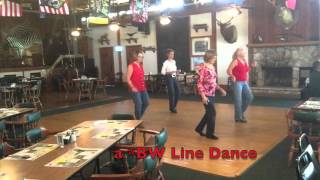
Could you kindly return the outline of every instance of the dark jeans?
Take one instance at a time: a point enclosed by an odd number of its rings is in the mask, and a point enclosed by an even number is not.
[[[197,126],[195,130],[198,132],[202,132],[206,124],[207,127],[206,130],[206,134],[207,136],[211,136],[214,135],[215,127],[216,112],[215,107],[215,98],[214,96],[210,96],[208,97],[209,101],[208,104],[204,105],[205,109],[205,113],[203,117]]]
[[[132,93],[133,100],[135,105],[135,115],[136,119],[140,120],[149,104],[149,97],[147,91],[143,91],[145,92],[136,92]]]
[[[169,100],[169,108],[172,112],[172,110],[176,110],[176,108],[180,95],[180,88],[178,84],[177,80],[170,75],[167,75],[166,78],[166,82],[168,90]]]

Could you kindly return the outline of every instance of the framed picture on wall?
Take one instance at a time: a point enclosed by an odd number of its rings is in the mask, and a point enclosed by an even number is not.
[[[210,41],[211,41],[210,37],[201,37],[197,38],[192,38],[192,56],[200,56],[204,55],[206,51],[210,49]]]

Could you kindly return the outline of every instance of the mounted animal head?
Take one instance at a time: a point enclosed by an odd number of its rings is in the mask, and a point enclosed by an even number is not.
[[[238,35],[236,26],[231,24],[231,22],[234,18],[234,16],[232,16],[227,22],[223,23],[220,20],[216,19],[217,23],[220,27],[220,31],[225,41],[226,41],[231,44],[237,41],[237,35]],[[238,10],[238,15],[240,15],[242,13],[239,8],[236,8],[237,12]]]

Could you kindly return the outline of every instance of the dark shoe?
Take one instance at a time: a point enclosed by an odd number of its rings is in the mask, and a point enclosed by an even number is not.
[[[216,140],[220,139],[216,136],[214,135],[208,135],[210,136],[205,136],[210,139]]]
[[[235,120],[236,123],[240,122],[242,120]]]
[[[169,110],[173,113],[177,113],[177,110],[173,109],[175,110]]]
[[[196,130],[195,131],[201,136],[205,136],[205,134],[203,132]]]
[[[245,120],[242,120],[238,122],[242,123],[247,123],[247,121]]]

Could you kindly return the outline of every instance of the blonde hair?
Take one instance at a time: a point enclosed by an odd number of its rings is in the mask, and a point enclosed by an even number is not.
[[[216,55],[216,51],[214,50],[207,50],[205,53],[204,57],[204,61],[207,62],[211,59],[215,57]]]
[[[237,48],[235,52],[233,53],[232,60],[236,60],[238,57],[238,52],[241,50],[243,50],[243,48]]]

